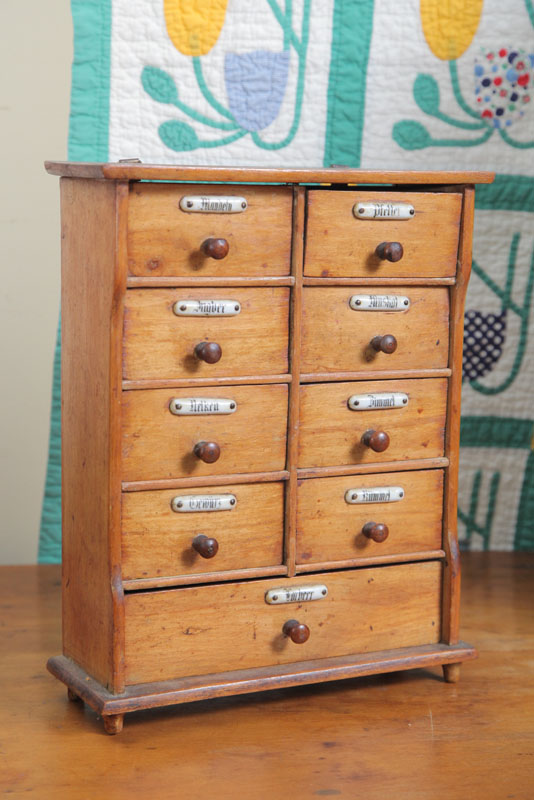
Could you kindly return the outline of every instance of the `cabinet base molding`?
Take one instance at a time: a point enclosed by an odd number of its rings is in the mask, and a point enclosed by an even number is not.
[[[476,649],[463,642],[453,645],[441,644],[412,647],[393,650],[300,662],[274,666],[128,686],[122,694],[113,694],[92,678],[74,662],[65,656],[51,657],[47,664],[48,671],[68,687],[69,698],[76,695],[104,718],[106,733],[119,733],[121,725],[113,725],[109,717],[121,716],[129,712],[231,695],[270,690],[417,668],[425,668],[443,665],[446,680],[451,680],[451,671],[457,674],[460,663],[477,657]]]

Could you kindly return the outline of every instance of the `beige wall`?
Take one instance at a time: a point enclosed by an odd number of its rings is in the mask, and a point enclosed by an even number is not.
[[[58,193],[57,179],[44,173],[43,162],[46,158],[66,159],[67,148],[72,34],[69,0],[2,0],[0,35],[0,73],[2,77],[0,92],[1,150],[0,236],[2,257],[2,289],[0,293],[0,340],[2,387],[0,398],[1,527],[0,532],[0,563],[31,563],[36,561],[41,504],[44,485],[48,439],[53,351],[59,307],[59,281],[60,275]]]

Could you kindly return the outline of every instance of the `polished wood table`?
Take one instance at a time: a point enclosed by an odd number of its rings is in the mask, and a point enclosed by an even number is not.
[[[208,701],[130,714],[121,736],[107,737],[94,712],[78,703],[68,703],[65,687],[45,671],[47,657],[60,652],[60,568],[53,566],[0,567],[1,615],[0,664],[2,699],[0,706],[0,790],[10,797],[63,800],[127,799],[152,797],[161,800],[283,800],[301,800],[325,797],[408,800],[478,800],[532,800],[534,795],[534,554],[476,553],[463,555],[462,637],[478,646],[479,660],[464,664],[459,684],[444,684],[439,667]]]

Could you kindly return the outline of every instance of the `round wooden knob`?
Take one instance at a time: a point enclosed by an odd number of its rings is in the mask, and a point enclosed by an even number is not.
[[[388,526],[382,523],[377,523],[370,521],[363,526],[362,533],[367,537],[378,543],[384,542],[388,538],[389,532]]]
[[[399,262],[403,256],[403,248],[400,242],[381,242],[376,248],[375,253],[378,258],[382,260],[387,260],[391,262]]]
[[[204,462],[210,464],[216,462],[220,456],[220,446],[214,442],[201,441],[196,444],[194,448],[194,452],[195,456]]]
[[[394,335],[387,334],[382,336],[378,335],[373,338],[370,343],[371,347],[377,352],[382,352],[386,354],[393,354],[397,348],[397,341]]]
[[[310,633],[310,629],[303,623],[299,623],[296,619],[291,619],[284,624],[283,629],[283,633],[291,639],[293,643],[299,644],[304,643],[309,639]]]
[[[208,238],[202,243],[201,248],[202,252],[208,257],[218,260],[220,260],[226,257],[229,251],[229,244],[227,240],[223,238]]]
[[[212,558],[217,554],[219,547],[217,540],[214,538],[210,538],[203,534],[199,534],[193,539],[192,544],[193,549],[202,557],[206,559]]]
[[[367,430],[362,436],[361,440],[364,445],[376,452],[383,452],[389,447],[390,439],[387,433],[383,431]]]
[[[201,360],[209,364],[217,363],[222,358],[222,348],[215,342],[208,342],[204,341],[196,345],[195,350],[195,355]]]

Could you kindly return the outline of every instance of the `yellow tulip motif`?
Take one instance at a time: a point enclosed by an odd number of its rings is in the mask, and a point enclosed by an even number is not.
[[[164,0],[164,14],[168,34],[175,47],[185,55],[195,57],[205,55],[211,50],[217,41],[224,23],[228,0]]]
[[[420,0],[420,13],[424,35],[429,47],[437,58],[449,61],[459,58],[469,47],[479,25],[484,0]]]

